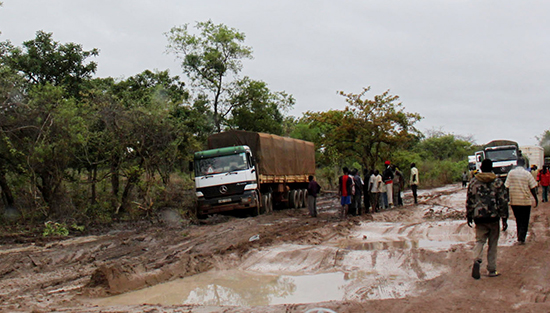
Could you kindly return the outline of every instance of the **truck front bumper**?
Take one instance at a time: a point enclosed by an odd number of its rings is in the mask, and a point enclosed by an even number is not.
[[[242,194],[219,197],[209,199],[201,198],[198,199],[198,204],[199,214],[204,215],[221,212],[234,210],[247,209],[254,207],[256,207],[260,205],[258,197],[256,192],[252,190],[247,190]]]

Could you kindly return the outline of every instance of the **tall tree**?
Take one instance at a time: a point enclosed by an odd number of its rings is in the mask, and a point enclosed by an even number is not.
[[[413,125],[422,118],[419,114],[405,112],[404,108],[398,96],[390,95],[388,91],[376,96],[372,100],[366,98],[366,93],[371,89],[368,87],[358,94],[340,92],[348,104],[343,111],[333,110],[325,112],[307,112],[306,116],[308,120],[318,125],[323,132],[320,141],[321,147],[336,156],[355,157],[365,166],[372,168],[379,161],[390,156],[393,151],[410,143],[420,133]]]
[[[221,24],[215,24],[210,20],[206,22],[197,22],[195,27],[200,33],[195,35],[191,33],[187,23],[179,27],[174,27],[166,34],[168,41],[168,50],[182,60],[181,66],[184,72],[189,76],[197,90],[197,94],[207,94],[208,100],[213,110],[214,122],[218,132],[220,132],[225,118],[231,111],[232,107],[228,99],[231,93],[231,88],[228,76],[232,74],[237,76],[242,68],[242,60],[252,58],[252,48],[243,44],[245,37],[244,33]]]
[[[82,45],[73,43],[61,44],[53,39],[53,33],[48,33],[41,31],[37,31],[35,39],[23,42],[22,47],[15,47],[8,42],[3,43],[5,52],[1,55],[0,62],[5,65],[17,71],[32,84],[44,85],[48,83],[55,86],[63,86],[69,96],[78,97],[79,93],[82,89],[85,81],[89,80],[96,70],[97,66],[95,62],[87,62],[86,60],[90,57],[98,55],[99,51],[96,48],[88,51],[83,50]]]

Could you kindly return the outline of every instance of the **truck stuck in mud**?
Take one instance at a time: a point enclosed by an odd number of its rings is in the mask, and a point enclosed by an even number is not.
[[[308,176],[315,174],[315,151],[314,144],[310,142],[263,133],[232,130],[213,135],[208,138],[208,150],[196,152],[194,158],[195,185],[198,204],[197,209],[197,217],[204,217],[210,214],[227,211],[240,210],[246,210],[253,216],[265,213],[271,212],[274,206],[281,204],[291,208],[300,208],[305,206],[307,197]]]

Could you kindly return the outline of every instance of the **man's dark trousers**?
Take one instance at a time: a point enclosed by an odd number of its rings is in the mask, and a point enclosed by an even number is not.
[[[526,237],[528,229],[529,222],[530,216],[531,206],[517,206],[511,205],[512,209],[514,213],[515,219],[516,217],[517,231],[518,241],[523,242],[525,242]]]

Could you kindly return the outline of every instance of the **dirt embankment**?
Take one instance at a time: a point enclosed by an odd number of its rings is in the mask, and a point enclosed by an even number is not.
[[[526,246],[500,246],[498,263],[502,276],[495,278],[482,277],[478,282],[470,277],[472,237],[470,241],[437,250],[422,247],[422,240],[402,243],[391,240],[382,248],[371,234],[356,236],[358,230],[372,231],[371,224],[386,228],[401,222],[397,233],[410,232],[407,236],[414,237],[418,229],[413,226],[431,222],[459,218],[464,206],[452,198],[464,190],[456,187],[420,193],[421,205],[415,206],[410,204],[374,215],[369,214],[342,220],[337,217],[337,199],[332,195],[324,195],[320,202],[321,210],[318,218],[308,218],[306,209],[276,211],[272,214],[251,218],[241,218],[218,216],[206,220],[205,224],[184,226],[169,223],[150,226],[123,227],[101,235],[71,238],[44,243],[3,244],[0,254],[0,308],[7,312],[25,311],[44,312],[183,312],[304,312],[308,309],[321,306],[340,312],[401,312],[456,311],[549,312],[550,306],[546,301],[550,290],[550,271],[546,265],[549,254],[550,205],[543,203],[532,212],[530,237]],[[358,285],[349,299],[319,303],[299,304],[286,304],[252,307],[206,307],[198,305],[130,305],[111,307],[96,306],[90,299],[122,293],[212,270],[225,270],[238,267],[253,253],[283,244],[336,247],[340,253],[335,259],[334,265],[346,269],[346,259],[362,251],[354,251],[358,240],[364,238],[367,242],[361,243],[363,249],[385,249],[373,251],[368,260],[385,257],[389,260],[400,259],[399,270],[410,270],[416,281],[405,286],[416,289],[414,293],[393,293],[394,297],[373,298],[372,292]],[[375,286],[387,286],[399,291],[399,284],[391,283],[395,277],[379,274]],[[381,268],[379,264],[368,265],[380,272],[395,270],[391,268]],[[456,230],[464,231],[464,226],[457,222]],[[358,255],[357,262],[368,262]],[[249,241],[255,235],[259,235],[259,240]],[[379,278],[390,279],[386,284]]]

